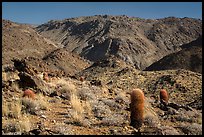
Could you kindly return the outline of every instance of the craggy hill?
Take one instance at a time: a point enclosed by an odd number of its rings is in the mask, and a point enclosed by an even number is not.
[[[78,71],[83,69],[89,65],[89,63],[82,59],[81,59],[79,55],[72,53],[71,53],[65,49],[64,50],[60,44],[55,44],[51,41],[49,39],[45,38],[39,34],[34,30],[32,26],[24,24],[15,23],[11,21],[2,19],[2,24],[2,60],[3,68],[8,66],[12,67],[13,63],[12,60],[15,59],[22,59],[27,61],[25,62],[30,62],[27,64],[32,64],[32,65],[38,72],[47,71],[55,72],[59,71],[59,73],[71,74],[72,75]]]
[[[146,70],[152,71],[155,70],[160,70],[177,69],[183,69],[190,70],[195,72],[202,73],[202,36],[199,37],[199,38],[194,41],[191,42],[187,44],[182,45],[182,50],[178,52],[170,54],[166,56],[160,60],[154,63],[145,69]]]
[[[36,28],[39,33],[47,38],[51,39],[53,42],[62,44],[66,48],[70,51],[74,52],[87,59],[95,62],[113,55],[129,63],[134,64],[137,69],[144,69],[150,65],[154,62],[169,54],[181,50],[180,45],[188,43],[198,38],[202,33],[202,21],[198,19],[186,18],[179,18],[171,17],[160,19],[150,20],[152,19],[144,19],[132,17],[122,16],[95,15],[95,16],[82,17],[60,20],[52,20],[44,24],[40,25]]]
[[[57,48],[53,42],[52,42],[40,35],[33,29],[30,26],[12,22],[8,20],[2,20],[2,63],[5,64],[9,64],[14,57],[18,58],[23,58],[28,56],[37,57],[42,57],[47,53],[52,51],[52,50]]]

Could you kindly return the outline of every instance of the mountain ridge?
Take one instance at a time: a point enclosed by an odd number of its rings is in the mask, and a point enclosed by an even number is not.
[[[195,39],[202,34],[202,21],[198,19],[184,18],[179,18],[171,17],[160,19],[149,19],[133,18],[126,16],[121,16],[98,15],[94,16],[89,16],[59,20],[53,20],[38,26],[36,29],[40,34],[50,39],[54,42],[62,44],[66,48],[70,51],[74,52],[87,59],[94,62],[107,58],[111,55],[113,55],[127,62],[127,63],[134,64],[136,68],[142,70],[156,61],[168,54],[181,50],[180,45],[190,42]]]

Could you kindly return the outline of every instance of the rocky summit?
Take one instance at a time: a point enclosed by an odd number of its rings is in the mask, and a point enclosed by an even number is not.
[[[36,26],[14,22],[2,19],[2,134],[5,135],[202,135],[202,20],[190,18],[184,18],[168,17],[160,19],[144,19],[125,16],[98,15],[94,16],[79,17],[60,20],[52,20],[46,23]],[[145,94],[139,107],[137,103],[132,104],[131,99],[132,91],[138,88]],[[159,93],[164,90],[168,100],[164,103]],[[136,111],[134,108],[140,109],[140,116],[135,113],[133,117],[131,113]],[[140,98],[134,97],[135,100],[141,100]],[[137,120],[136,122],[131,119]]]

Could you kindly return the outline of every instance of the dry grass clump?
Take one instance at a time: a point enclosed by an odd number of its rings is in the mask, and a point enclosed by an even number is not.
[[[14,82],[10,85],[13,87],[11,88],[15,90],[13,91],[21,92],[20,87],[19,89],[19,84],[16,82]]]
[[[93,115],[92,106],[90,102],[89,101],[85,101],[83,104],[86,115],[87,116],[89,117]]]
[[[148,127],[159,127],[160,123],[158,117],[153,114],[149,112],[150,113],[146,113],[144,117],[144,125],[146,125]]]
[[[13,102],[9,102],[11,103],[3,102],[2,113],[3,116],[13,118],[20,118],[21,116],[21,112],[22,106],[20,101],[17,101]]]
[[[146,125],[148,127],[158,127],[160,125],[160,121],[158,117],[157,113],[155,113],[153,108],[149,102],[146,100],[150,100],[148,99],[146,99],[145,102],[144,117],[144,125]]]
[[[124,124],[125,124],[124,117],[123,115],[115,114],[111,114],[113,115],[108,115],[102,119],[102,120],[101,124],[107,126],[120,126]]]
[[[71,94],[75,94],[77,90],[75,85],[70,81],[66,81],[65,79],[61,79],[57,81],[56,84],[56,85],[58,92],[62,94],[66,99],[70,100],[70,98]]]
[[[120,92],[115,98],[116,102],[122,103],[127,102],[128,98],[127,100],[126,93],[124,92]]]
[[[122,107],[120,104],[116,103],[116,101],[112,99],[102,98],[102,100],[101,98],[102,102],[105,102],[103,103],[111,108],[111,110],[116,110]]]
[[[79,99],[77,95],[73,94],[71,96],[70,103],[71,101],[72,110],[70,112],[71,115],[74,120],[74,123],[79,124],[77,125],[85,126],[89,125],[89,121],[85,121],[87,120],[84,118],[88,118],[88,119],[93,115],[92,110],[92,104],[91,106],[90,102],[86,101],[83,101]]]
[[[14,80],[20,79],[17,73],[11,72],[2,72],[2,80],[5,81],[11,80],[16,81]]]
[[[71,114],[75,121],[80,122],[82,121],[84,117],[83,112],[84,114],[84,110],[83,105],[75,94],[72,94],[71,97],[70,102],[71,100],[71,105],[73,109],[72,113]]]
[[[81,100],[86,100],[84,101],[88,100],[92,100],[96,98],[92,91],[87,87],[83,87],[79,89],[77,93],[77,94]]]
[[[53,128],[54,130],[58,132],[59,135],[73,135],[73,130],[70,129],[72,128],[66,125],[64,124],[66,123],[56,122]]]
[[[186,135],[202,135],[202,124],[192,123],[194,124],[186,124],[182,123],[179,127]]]
[[[3,122],[2,123],[2,131],[5,135],[5,133],[14,132],[20,132],[21,131],[20,126],[16,121],[11,120],[7,120]]]
[[[20,118],[16,119],[6,119],[8,120],[3,119],[2,122],[2,132],[5,133],[17,133],[18,131],[18,134],[21,134],[25,132],[29,132],[31,128],[31,126],[32,126],[30,121],[28,117],[26,116],[21,116]]]
[[[31,124],[30,119],[26,116],[22,116],[19,122],[21,132],[29,132],[31,128]]]
[[[38,73],[36,76],[42,80],[43,80],[43,73]]]
[[[34,100],[30,98],[24,98],[22,99],[23,111],[27,113],[29,113],[35,115],[36,113],[36,111],[43,110],[47,110],[49,106],[48,102],[46,100],[44,95],[40,93],[41,94],[36,94],[36,99]]]
[[[22,104],[21,100],[16,100],[11,102],[7,102],[3,100],[3,106],[2,113],[3,117],[2,122],[2,133],[7,134],[21,134],[22,132],[26,132],[30,131],[31,124],[28,118],[22,115],[22,111],[24,106]],[[23,99],[27,99],[29,98],[25,98]]]
[[[112,114],[112,111],[111,111],[109,106],[105,105],[105,103],[101,101],[96,101],[92,102],[93,109],[92,107],[92,109],[95,117],[98,117],[96,118],[101,119],[108,116],[108,115]]]
[[[7,117],[9,113],[9,107],[7,102],[3,101],[2,106],[2,115],[3,117]]]
[[[163,126],[162,128],[161,126],[162,135],[180,135],[180,134],[175,128],[168,126]]]
[[[37,95],[36,99],[37,98],[36,102],[39,104],[39,108],[42,110],[47,110],[49,107],[49,105],[47,101],[46,100],[45,96],[42,94],[41,93],[37,94]]]
[[[23,112],[23,113],[26,112],[24,113],[29,113],[35,115],[37,110],[39,107],[38,101],[37,103],[36,100],[35,100],[28,98],[22,98]]]
[[[11,108],[12,111],[13,109],[12,113],[13,111],[13,116],[14,118],[18,118],[22,115],[21,114],[22,105],[20,101],[17,101],[15,105],[13,104]]]
[[[6,72],[2,72],[2,81],[8,81],[8,77]]]

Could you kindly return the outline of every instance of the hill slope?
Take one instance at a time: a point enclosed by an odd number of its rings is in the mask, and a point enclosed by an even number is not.
[[[59,44],[54,44],[53,42],[37,33],[33,28],[33,26],[31,26],[24,24],[15,23],[11,21],[2,19],[2,30],[3,34],[2,39],[3,43],[2,44],[2,60],[3,68],[7,66],[12,66],[13,64],[12,60],[15,59],[21,59],[25,60],[27,64],[28,64],[37,70],[41,72],[43,71],[54,72],[59,71],[59,73],[64,73],[72,75],[78,71],[83,69],[89,65],[89,63],[84,60],[78,55],[69,52],[65,49],[61,49],[61,45]],[[48,59],[51,58],[53,59]]]
[[[178,52],[174,53],[171,54],[166,56],[160,60],[154,63],[145,69],[146,70],[150,70],[148,71],[155,70],[159,70],[176,69],[185,69],[190,70],[196,72],[202,73],[202,36],[196,40],[187,44],[183,45],[182,46],[182,50]]]
[[[56,45],[47,39],[40,35],[33,29],[30,26],[16,23],[12,22],[8,20],[2,20],[2,35],[3,33],[2,40],[2,62],[3,64],[10,63],[12,58],[23,58],[28,56],[37,57],[42,57],[47,53],[57,48]]]
[[[191,41],[196,39],[200,35],[202,34],[202,21],[200,20],[189,18],[179,18],[171,17],[160,19],[153,20],[147,19],[133,18],[125,16],[119,16],[97,15],[95,16],[82,17],[60,20],[58,21],[52,20],[44,24],[40,25],[36,28],[39,33],[57,43],[61,44],[70,51],[74,52],[82,56],[91,61],[95,62],[107,58],[111,55],[113,55],[123,60],[128,63],[134,64],[137,69],[143,69],[150,65],[154,62],[169,54],[180,50],[180,45],[191,42]]]

